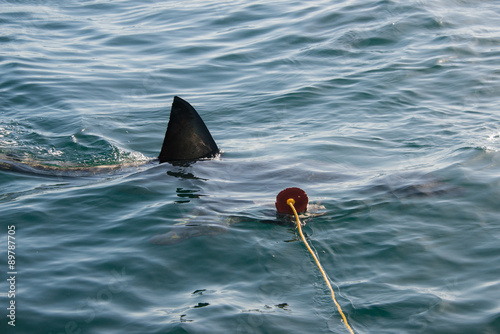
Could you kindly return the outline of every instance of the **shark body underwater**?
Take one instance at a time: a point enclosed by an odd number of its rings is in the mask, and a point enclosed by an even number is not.
[[[188,102],[177,96],[174,96],[170,116],[162,147],[157,160],[160,164],[166,162],[175,163],[191,162],[202,159],[207,159],[215,157],[220,151],[207,127],[198,113]],[[92,173],[104,172],[129,166],[132,164],[101,165],[99,166],[77,166],[70,163],[53,164],[44,162],[24,159],[18,157],[14,154],[0,154],[0,169],[8,170],[23,171],[30,169],[37,171],[54,172],[83,172]]]
[[[219,149],[207,127],[198,113],[188,102],[175,95],[172,103],[170,117],[162,146],[158,158],[147,162],[170,163],[174,165],[185,165],[200,160],[214,158],[220,153]],[[22,158],[14,154],[0,154],[0,169],[28,173],[51,175],[92,175],[140,165],[145,163],[139,163],[90,166],[81,166],[68,162],[49,163]],[[172,245],[191,238],[204,235],[215,235],[227,232],[227,227],[241,221],[241,217],[235,216],[224,217],[222,224],[193,224],[189,222],[171,227],[170,232],[152,237],[151,242],[155,244]],[[368,187],[368,191],[387,192],[401,197],[420,196],[426,196],[447,193],[450,189],[441,182],[426,182],[422,184],[417,183],[394,188],[383,185]],[[322,214],[323,206],[319,205],[309,205],[303,218],[314,217]],[[290,226],[291,220],[285,220],[281,218],[258,222]]]

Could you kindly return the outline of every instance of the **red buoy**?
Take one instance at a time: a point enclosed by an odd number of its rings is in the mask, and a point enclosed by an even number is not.
[[[277,195],[276,199],[276,203],[275,203],[277,211],[282,214],[293,214],[293,210],[291,208],[287,203],[287,199],[293,198],[295,202],[294,206],[297,212],[301,213],[306,211],[308,203],[308,197],[304,190],[296,187],[290,187],[292,188],[287,188],[283,190]]]

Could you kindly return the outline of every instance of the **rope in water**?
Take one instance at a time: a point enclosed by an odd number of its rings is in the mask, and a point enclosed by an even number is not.
[[[329,289],[330,289],[332,298],[347,328],[351,334],[354,334],[354,332],[348,323],[347,319],[342,310],[340,305],[336,300],[334,291],[326,274],[319,260],[308,243],[302,231],[301,224],[296,210],[294,206],[295,202],[294,198],[287,199],[287,203],[292,209],[296,219],[298,230],[302,240],[306,246],[308,250],[314,259],[323,276],[324,279]]]

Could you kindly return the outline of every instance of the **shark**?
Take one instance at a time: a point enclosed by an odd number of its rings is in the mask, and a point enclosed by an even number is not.
[[[153,158],[145,163],[169,163],[175,166],[187,166],[196,161],[216,158],[222,153],[200,115],[192,105],[178,96],[174,96],[171,107],[170,116],[161,149],[157,158]],[[94,175],[129,167],[135,167],[144,163],[130,163],[110,165],[86,166],[80,166],[70,162],[59,162],[53,163],[41,161],[28,160],[12,154],[0,154],[0,169],[29,173],[52,175]],[[178,225],[172,226],[169,232],[155,236],[150,240],[152,244],[165,245],[173,245],[191,238],[206,235],[215,235],[227,232],[229,226],[244,221],[248,221],[248,217],[231,216],[217,217],[215,224],[202,224],[196,221],[185,221]],[[403,199],[407,197],[440,195],[449,192],[449,186],[442,182],[430,181],[424,183],[403,176],[396,184],[396,188],[391,184],[379,184],[360,190],[376,193],[373,195],[388,194]],[[319,203],[308,205],[301,219],[307,219],[325,214],[325,207]],[[277,219],[267,220],[258,220],[262,223],[281,224],[286,226],[295,225],[288,219],[281,217]],[[183,177],[182,173],[178,174],[169,170],[166,174]],[[404,186],[397,186],[402,182]],[[191,174],[190,178],[194,178]]]
[[[199,114],[191,104],[178,96],[174,96],[171,108],[170,116],[162,146],[158,158],[152,160],[161,164],[166,163],[178,164],[189,163],[204,159],[210,159],[215,157],[220,154],[220,150],[217,145],[206,125]],[[13,154],[0,154],[0,169],[6,170],[23,171],[27,172],[31,171],[54,172],[85,172],[93,174],[100,172],[105,172],[137,165],[133,163],[124,164],[89,166],[78,166],[70,162],[54,163],[24,159]]]

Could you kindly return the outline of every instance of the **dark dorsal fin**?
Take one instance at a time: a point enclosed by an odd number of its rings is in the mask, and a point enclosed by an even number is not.
[[[170,117],[163,144],[159,157],[160,163],[173,161],[190,160],[211,157],[220,152],[207,127],[195,109],[187,102],[179,97],[175,96],[173,100]]]

